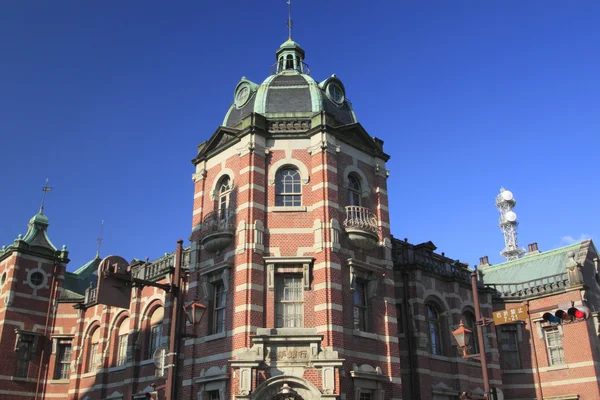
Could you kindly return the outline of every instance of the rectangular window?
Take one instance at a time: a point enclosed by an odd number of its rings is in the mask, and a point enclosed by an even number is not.
[[[520,369],[521,367],[518,346],[517,327],[514,325],[506,325],[498,327],[499,341],[503,369]]]
[[[24,378],[28,377],[29,373],[29,366],[33,355],[34,345],[35,336],[27,334],[19,334],[18,340],[17,357],[17,361],[15,373],[15,376]]]
[[[208,391],[208,400],[220,400],[220,395],[218,390]]]
[[[276,314],[276,328],[293,327],[303,327],[303,287],[301,275],[282,275],[277,277],[276,282],[275,310]]]
[[[363,392],[361,391],[359,400],[371,400],[372,398],[372,396],[370,392]]]
[[[226,302],[226,295],[223,282],[220,281],[213,284],[213,290],[214,294],[213,299],[213,313],[212,332],[213,334],[220,333],[225,331]]]
[[[100,360],[99,347],[99,343],[92,343],[90,346],[90,351],[88,368],[88,372],[92,372],[97,370],[98,364]]]
[[[55,379],[69,379],[71,355],[72,349],[70,341],[61,341],[58,345],[56,354],[57,356],[57,363],[55,371]]]
[[[366,284],[364,281],[356,280],[354,286],[354,307],[353,311],[354,319],[354,329],[362,331],[367,331],[367,307]]]
[[[119,335],[118,339],[117,354],[117,358],[116,365],[119,366],[125,365],[127,358],[127,356],[128,334],[121,334],[123,335]]]
[[[544,330],[548,355],[549,365],[558,365],[565,364],[563,344],[562,343],[562,337],[561,333],[557,327],[553,327]]]
[[[162,341],[162,323],[157,324],[151,327],[149,345],[149,351],[148,358],[149,358],[153,357],[155,349],[156,350],[161,345]]]
[[[402,311],[403,304],[399,304],[396,306],[397,320],[397,333],[400,334],[404,333],[404,324]]]

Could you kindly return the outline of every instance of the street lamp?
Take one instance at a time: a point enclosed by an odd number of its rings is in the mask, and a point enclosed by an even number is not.
[[[208,307],[198,302],[195,302],[184,308],[188,320],[192,325],[196,325],[200,323]]]
[[[480,352],[476,354],[467,354],[467,349],[470,348],[469,343],[473,333],[470,329],[465,328],[461,320],[459,328],[452,332],[458,344],[458,347],[463,349],[463,359],[475,358],[481,360],[481,367],[484,386],[484,399],[491,399],[492,397],[489,380],[485,347],[483,336],[483,326],[488,326],[493,322],[492,320],[481,316],[477,285],[477,274],[476,270],[471,273],[471,282],[476,322],[477,336]]]
[[[467,350],[471,347],[469,344],[471,340],[472,336],[472,331],[469,329],[464,327],[462,319],[460,322],[459,328],[452,332],[452,333],[456,340],[459,348],[462,348],[463,352],[463,358],[468,358]]]

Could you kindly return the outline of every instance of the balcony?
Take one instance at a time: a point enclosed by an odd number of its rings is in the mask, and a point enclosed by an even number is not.
[[[233,218],[234,214],[232,210],[226,209],[221,209],[210,212],[204,217],[200,233],[200,242],[204,247],[205,250],[211,253],[218,253],[225,248],[232,242],[235,230]]]
[[[345,206],[346,218],[344,222],[344,226],[350,240],[353,245],[361,249],[366,250],[373,249],[379,240],[379,230],[377,217],[375,215],[370,209],[359,206]]]

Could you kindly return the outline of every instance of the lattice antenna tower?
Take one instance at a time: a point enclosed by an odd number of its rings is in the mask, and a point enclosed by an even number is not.
[[[500,192],[496,197],[496,206],[500,214],[499,221],[499,226],[503,233],[505,244],[505,248],[500,252],[501,256],[505,257],[507,261],[515,260],[521,257],[525,253],[525,249],[519,248],[517,240],[517,229],[518,223],[516,214],[513,210],[516,204],[513,193],[501,187]]]

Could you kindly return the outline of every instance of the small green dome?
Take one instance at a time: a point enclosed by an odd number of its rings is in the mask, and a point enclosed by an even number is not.
[[[39,212],[32,217],[29,222],[31,224],[35,223],[49,225],[49,223],[48,219],[45,215],[40,212]]]

